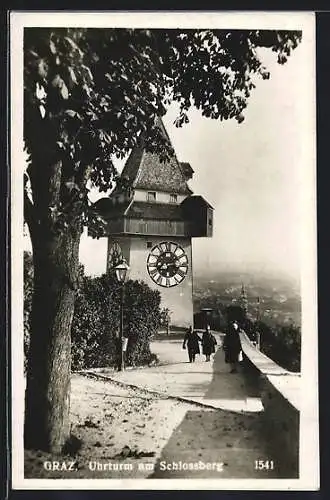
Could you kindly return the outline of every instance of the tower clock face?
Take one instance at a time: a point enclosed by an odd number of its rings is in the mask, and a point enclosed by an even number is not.
[[[109,251],[109,258],[108,256],[109,262],[109,269],[113,269],[116,266],[122,261],[123,257],[122,250],[120,246],[116,241],[111,247]]]
[[[147,269],[150,276],[153,281],[160,286],[167,287],[172,287],[181,283],[184,279],[188,271],[188,258],[181,246],[173,242],[161,242],[153,247],[150,252],[147,259]]]

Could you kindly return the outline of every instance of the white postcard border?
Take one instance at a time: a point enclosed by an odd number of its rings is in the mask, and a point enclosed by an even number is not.
[[[315,57],[315,17],[313,12],[164,12],[160,14],[156,12],[69,12],[11,12],[10,19],[11,152],[11,262],[12,284],[11,294],[12,314],[11,322],[12,408],[12,488],[19,489],[161,489],[282,490],[316,490],[319,486],[318,390],[317,307],[316,196],[316,152]],[[300,460],[300,479],[230,479],[208,480],[190,479],[181,480],[167,479],[160,480],[152,479],[99,480],[95,479],[24,479],[23,427],[24,395],[23,352],[23,160],[23,28],[30,26],[69,26],[110,27],[148,27],[152,28],[171,27],[197,28],[284,29],[302,29],[304,37],[308,39],[309,54],[305,69],[306,85],[306,95],[296,97],[305,100],[306,106],[304,119],[300,124],[306,139],[302,145],[304,162],[301,169],[303,219],[301,239],[302,335],[302,347],[301,380],[303,391],[301,403]]]

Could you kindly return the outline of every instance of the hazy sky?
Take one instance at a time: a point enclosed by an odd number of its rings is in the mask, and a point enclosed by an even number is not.
[[[258,80],[245,113],[245,121],[240,124],[233,120],[222,122],[205,118],[195,109],[190,114],[190,124],[178,129],[173,124],[177,109],[171,108],[165,117],[164,122],[179,160],[190,162],[195,172],[190,185],[194,192],[205,197],[214,206],[214,238],[197,238],[193,240],[193,259],[195,271],[201,271],[207,267],[247,269],[263,269],[297,276],[300,268],[301,225],[303,196],[302,187],[305,168],[313,169],[313,164],[305,164],[303,154],[305,144],[313,138],[306,136],[307,109],[312,101],[313,96],[308,93],[308,72],[312,68],[306,56],[307,43],[303,41],[284,66],[277,64],[274,54],[268,51],[262,53],[263,58],[271,72],[271,80]],[[106,239],[95,241],[83,236],[81,247],[81,259],[88,273],[97,274],[105,271]]]

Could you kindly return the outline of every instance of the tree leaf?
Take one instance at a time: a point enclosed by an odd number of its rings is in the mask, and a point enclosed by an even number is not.
[[[61,75],[56,75],[52,81],[52,86],[56,88],[57,87],[58,88],[63,99],[68,99],[69,95],[69,91],[64,81],[60,76]]]
[[[63,82],[61,87],[60,90],[61,95],[63,99],[67,100],[69,97],[69,91],[64,81],[62,79],[62,83]]]
[[[51,39],[49,43],[49,46],[51,53],[55,55],[57,53],[57,49],[55,44],[53,40]]]
[[[61,86],[61,82],[63,81],[61,77],[57,74],[53,79],[51,83],[53,87],[59,87]]]
[[[46,99],[47,94],[44,87],[39,83],[37,82],[36,86],[35,95],[39,101],[44,101],[45,97]]]
[[[45,59],[40,59],[39,63],[38,64],[38,73],[40,77],[45,78],[47,77],[48,71],[48,65]]]
[[[44,118],[46,114],[46,110],[44,106],[41,104],[39,107],[40,113],[42,118]]]
[[[66,109],[68,110],[65,110],[64,114],[72,118],[77,118],[82,121],[82,118],[80,114],[76,111],[71,109]]]
[[[69,74],[72,82],[76,85],[78,85],[78,82],[74,71],[72,67],[70,66],[69,65],[68,70]]]
[[[74,189],[77,190],[79,190],[79,186],[74,182],[73,181],[69,181],[65,183],[65,185],[70,192]]]
[[[69,44],[72,49],[78,52],[79,52],[80,56],[83,56],[83,53],[79,47],[70,37],[66,36],[65,35],[64,40]]]

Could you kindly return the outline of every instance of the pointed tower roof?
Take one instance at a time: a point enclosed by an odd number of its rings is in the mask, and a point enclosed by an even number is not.
[[[157,154],[148,152],[142,146],[136,146],[131,152],[122,172],[121,176],[129,179],[135,189],[153,190],[188,195],[192,193],[188,186],[187,181],[192,175],[187,166],[183,167],[178,160],[175,154],[171,157],[169,161],[161,162]],[[161,119],[159,117],[157,125],[161,130],[162,134],[171,142]]]

